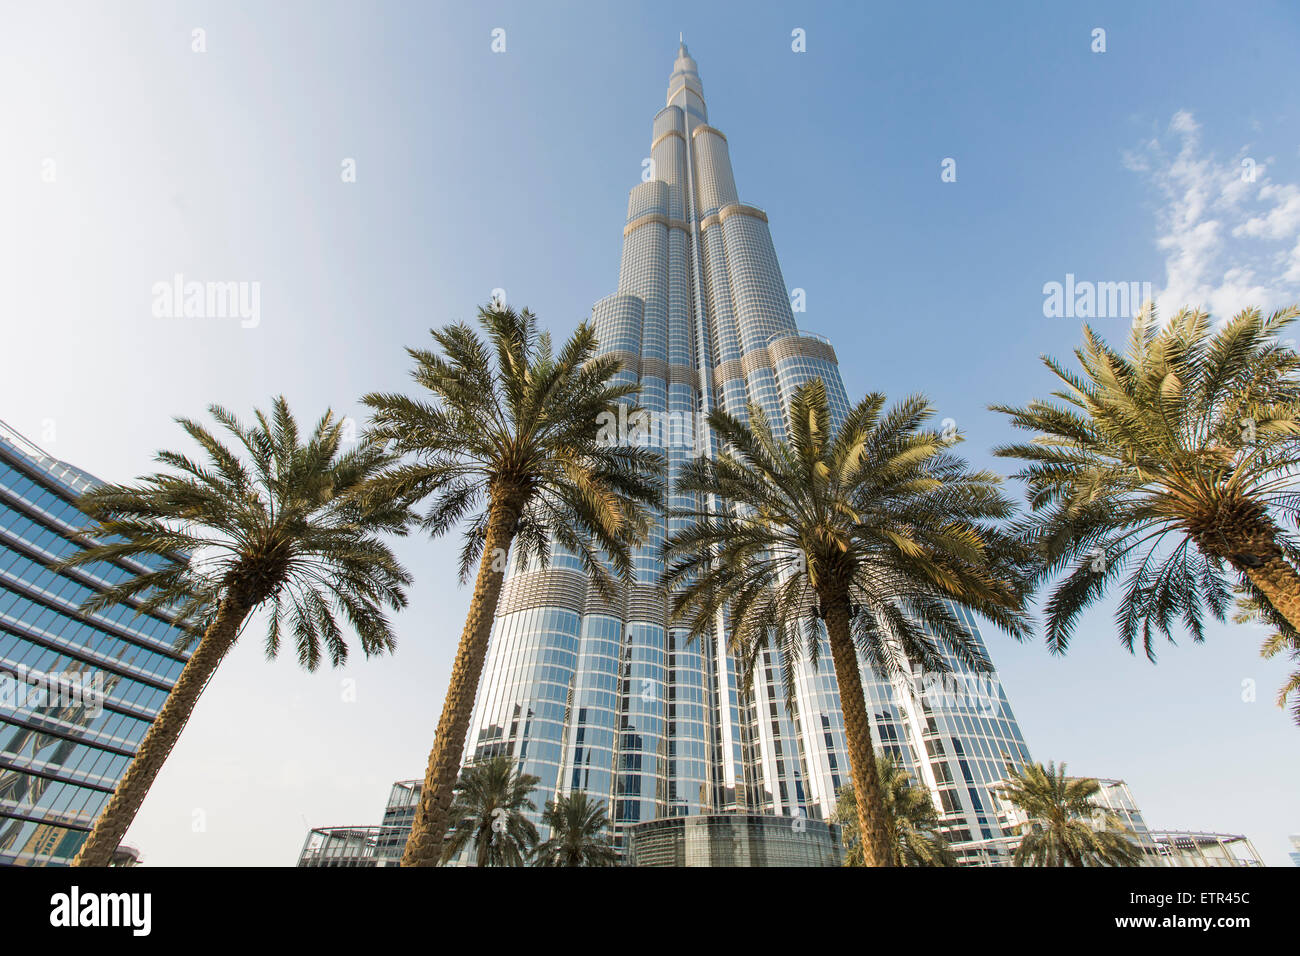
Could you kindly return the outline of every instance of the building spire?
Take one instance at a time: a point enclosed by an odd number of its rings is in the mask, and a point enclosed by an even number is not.
[[[690,105],[703,119],[703,93],[696,62],[691,56],[684,41],[684,33],[679,33],[679,45],[669,83],[669,92],[668,105],[677,105],[685,109],[689,104],[679,101],[674,103],[675,94],[679,95],[682,90],[688,90],[698,101]]]

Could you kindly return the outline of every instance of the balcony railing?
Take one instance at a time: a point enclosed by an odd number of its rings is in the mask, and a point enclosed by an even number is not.
[[[298,866],[303,867],[342,866],[368,867],[397,865],[410,832],[409,827],[360,826],[317,828],[310,832],[301,851]]]

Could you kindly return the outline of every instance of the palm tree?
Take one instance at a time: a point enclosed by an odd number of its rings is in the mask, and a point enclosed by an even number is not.
[[[617,861],[617,852],[605,832],[609,824],[605,806],[601,802],[592,800],[585,791],[579,790],[559,795],[555,801],[549,801],[542,820],[551,830],[551,837],[537,847],[534,858],[536,865],[547,867],[613,866]]]
[[[997,475],[968,470],[965,462],[949,453],[950,438],[922,427],[933,411],[923,397],[909,397],[884,414],[885,396],[872,393],[854,408],[833,434],[825,389],[819,378],[802,386],[791,399],[788,416],[790,439],[784,441],[756,403],[748,407],[749,424],[718,410],[709,419],[723,452],[714,460],[697,458],[683,468],[676,493],[696,496],[703,506],[678,513],[689,522],[671,537],[664,552],[673,562],[664,579],[673,595],[673,618],[687,622],[692,636],[708,638],[721,614],[728,616],[732,644],[742,662],[743,686],[749,687],[755,667],[772,644],[780,651],[788,700],[793,697],[793,663],[804,649],[815,664],[827,640],[839,689],[867,865],[890,865],[893,859],[892,827],[876,771],[858,653],[883,676],[902,676],[913,665],[935,673],[951,670],[947,653],[974,671],[992,669],[979,642],[955,611],[954,604],[979,612],[1018,637],[1026,634],[1023,577],[1015,566],[1026,557],[996,523],[1012,514],[1012,504],[999,493]],[[727,504],[710,507],[711,494]]]
[[[940,823],[933,801],[925,789],[915,785],[905,767],[890,755],[877,755],[877,772],[885,802],[894,825],[893,856],[895,866],[930,867],[957,866],[956,857],[939,831]],[[840,825],[845,853],[844,866],[865,866],[863,845],[859,835],[857,804],[853,788],[847,785],[839,791],[832,821]]]
[[[1261,658],[1271,659],[1285,652],[1293,663],[1300,664],[1300,634],[1266,604],[1256,597],[1241,595],[1237,601],[1237,610],[1232,617],[1233,623],[1244,624],[1260,622],[1273,627],[1273,632],[1266,637],[1261,648]],[[1278,692],[1276,703],[1279,708],[1286,708],[1291,697],[1295,698],[1291,705],[1291,713],[1296,723],[1300,725],[1300,668],[1291,674]]]
[[[208,411],[246,453],[246,461],[200,423],[183,418],[176,421],[204,451],[205,462],[164,450],[155,459],[171,470],[139,479],[136,485],[104,485],[82,495],[77,506],[95,522],[91,545],[59,567],[83,567],[126,560],[148,568],[90,598],[82,608],[89,614],[120,603],[134,606],[139,612],[168,611],[199,642],[73,864],[106,867],[186,724],[201,693],[255,608],[270,607],[266,653],[274,658],[287,631],[302,666],[314,671],[325,653],[335,667],[347,660],[348,648],[338,615],[355,631],[366,656],[391,651],[396,644],[383,608],[402,609],[410,577],[377,533],[404,533],[410,514],[400,505],[361,508],[355,491],[392,460],[371,442],[343,451],[343,422],[326,412],[304,445],[285,398],[277,397],[270,420],[258,410],[255,425],[243,426],[231,413],[214,404]]]
[[[1064,763],[1058,770],[1050,763],[1045,767],[1041,764],[1028,764],[1010,772],[1008,783],[995,790],[1028,818],[1020,826],[1022,839],[1013,856],[1014,866],[1137,866],[1143,854],[1132,841],[1133,834],[1113,812],[1101,808],[1091,800],[1101,789],[1096,779],[1066,777]]]
[[[460,775],[450,813],[451,825],[441,857],[444,862],[470,845],[473,849],[477,866],[523,866],[538,838],[537,828],[523,814],[537,808],[529,796],[541,779],[516,768],[510,756],[503,754],[466,766]]]
[[[553,543],[575,554],[602,593],[611,593],[610,566],[624,581],[631,578],[630,546],[648,531],[647,506],[660,506],[662,456],[647,447],[602,441],[600,425],[637,386],[610,384],[621,365],[615,357],[597,356],[593,329],[584,322],[556,356],[548,334],[539,334],[533,313],[496,306],[478,311],[486,342],[465,322],[431,332],[442,353],[408,348],[415,362],[414,379],[431,394],[432,402],[391,394],[370,394],[364,400],[372,409],[371,433],[408,459],[372,484],[371,495],[380,500],[418,501],[432,498],[422,524],[432,535],[441,535],[469,518],[459,565],[463,584],[477,561],[477,575],[411,834],[401,865],[435,865],[439,858],[467,730],[510,550],[517,543],[524,559],[546,565]]]
[[[1063,573],[1046,604],[1046,637],[1052,652],[1065,652],[1078,614],[1103,595],[1108,585],[1126,577],[1116,619],[1120,639],[1132,651],[1139,636],[1146,655],[1154,661],[1153,631],[1173,640],[1169,627],[1180,620],[1200,642],[1205,609],[1222,622],[1233,590],[1224,568],[1237,572],[1238,584],[1294,627],[1300,624],[1300,548],[1290,530],[1300,513],[1295,481],[1300,464],[1299,357],[1276,338],[1300,311],[1291,307],[1264,319],[1258,309],[1245,309],[1216,331],[1205,312],[1183,310],[1162,329],[1149,306],[1134,324],[1126,354],[1119,354],[1085,325],[1083,347],[1075,351],[1083,373],[1069,371],[1053,358],[1042,359],[1063,385],[1051,401],[1036,400],[1023,408],[997,405],[1015,427],[1037,433],[1031,442],[1001,446],[996,454],[1028,463],[1016,476],[1025,480],[1033,514],[1023,525],[1024,535],[1042,555],[1036,583]]]
[[[1300,639],[1277,632],[1268,637],[1261,649],[1261,656],[1266,659],[1270,659],[1284,652],[1293,664],[1300,665]],[[1279,708],[1286,708],[1290,698],[1291,713],[1295,722],[1300,725],[1300,667],[1289,675],[1287,680],[1279,690],[1275,701]]]

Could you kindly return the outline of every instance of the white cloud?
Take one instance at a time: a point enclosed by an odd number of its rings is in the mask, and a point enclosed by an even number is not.
[[[1268,310],[1300,301],[1300,185],[1269,181],[1267,164],[1243,147],[1231,161],[1221,161],[1201,147],[1201,126],[1189,111],[1178,111],[1167,126],[1172,149],[1158,138],[1149,139],[1124,157],[1126,167],[1145,176],[1159,192],[1163,201],[1157,212],[1157,247],[1164,252],[1166,273],[1163,287],[1156,294],[1157,307],[1166,318],[1185,305],[1204,307],[1221,320],[1252,304]]]

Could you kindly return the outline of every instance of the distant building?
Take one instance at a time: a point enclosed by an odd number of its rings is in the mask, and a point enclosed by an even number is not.
[[[1176,867],[1260,867],[1265,864],[1249,839],[1245,835],[1215,833],[1172,831],[1158,831],[1151,834],[1163,863],[1152,864]]]
[[[624,864],[643,866],[838,866],[842,858],[838,827],[819,820],[751,814],[712,814],[654,820],[633,828]],[[379,867],[399,865],[422,788],[422,780],[406,780],[393,784],[381,825],[323,827],[310,830],[296,864],[301,867]]]
[[[110,866],[115,867],[132,867],[139,866],[141,862],[141,854],[137,849],[124,844],[120,844],[111,856]]]
[[[303,867],[377,867],[398,865],[410,831],[423,780],[408,780],[394,783],[384,812],[382,825],[376,826],[351,826],[316,828],[310,831],[301,850],[297,866]]]
[[[189,657],[174,647],[183,634],[162,614],[136,615],[133,609],[120,606],[88,616],[78,606],[95,592],[149,566],[124,560],[55,574],[47,566],[78,551],[84,541],[77,532],[91,523],[73,504],[79,495],[100,483],[93,476],[51,457],[0,422],[0,865],[61,865],[71,861],[128,765]]]
[[[1132,793],[1124,780],[1096,778],[1101,787],[1091,800],[1100,810],[1112,812],[1133,834],[1133,841],[1144,854],[1143,866],[1176,867],[1206,867],[1263,866],[1262,860],[1248,838],[1243,835],[1214,833],[1167,831],[1153,831],[1147,825]],[[1008,865],[1020,839],[1018,835],[995,842],[999,845],[983,844],[977,848],[987,854],[981,865]],[[1000,797],[1002,808],[1000,820],[1004,828],[1010,830],[1023,824],[1027,818],[1016,808]],[[1076,780],[1085,778],[1072,777],[1067,779]]]
[[[698,814],[652,820],[631,828],[625,863],[632,866],[665,867],[697,866],[704,867],[819,867],[840,865],[842,858],[838,827],[820,820],[753,814]]]

